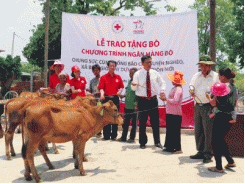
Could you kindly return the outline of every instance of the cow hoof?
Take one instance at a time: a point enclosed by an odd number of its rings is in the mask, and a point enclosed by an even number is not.
[[[55,154],[59,154],[59,153],[58,149],[56,152],[55,150]]]
[[[12,160],[11,156],[9,155],[7,155],[7,160]]]
[[[40,183],[44,182],[42,181],[44,180],[39,179],[35,182]]]
[[[73,166],[76,168],[74,169],[78,169],[79,168],[78,165]]]
[[[85,171],[81,171],[80,173],[83,177],[84,175],[85,177],[86,173]]]
[[[25,176],[26,181],[31,181],[32,179],[33,178],[29,175],[27,176]]]
[[[51,170],[55,169],[55,167],[53,166],[49,166],[50,171]]]
[[[11,153],[11,156],[16,156],[16,154],[15,153]]]
[[[85,156],[83,159],[84,162],[88,162],[88,160]]]
[[[49,147],[48,149],[46,146],[45,151],[49,151]]]

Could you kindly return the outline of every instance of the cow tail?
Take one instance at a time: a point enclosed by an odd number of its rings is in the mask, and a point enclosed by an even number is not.
[[[22,123],[22,156],[24,160],[26,158],[26,154],[28,142],[27,140],[25,144],[24,137],[24,122],[26,115],[26,110],[25,110]]]
[[[22,155],[23,159],[26,159],[27,148],[28,146],[28,141],[22,145]]]
[[[5,132],[7,132],[7,126],[8,128],[7,124],[8,126],[7,115],[7,107],[9,103],[15,100],[15,98],[11,98],[13,99],[8,100],[4,106],[5,122]]]

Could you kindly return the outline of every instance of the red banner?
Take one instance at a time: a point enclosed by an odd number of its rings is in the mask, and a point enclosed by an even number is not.
[[[194,103],[193,98],[182,103],[182,119],[181,128],[186,129],[194,129]],[[160,127],[166,127],[166,105],[162,105],[164,106],[159,106],[159,115]],[[120,101],[120,113],[124,113],[124,111],[125,105],[123,101]],[[150,121],[150,117],[148,115],[148,119],[146,125],[147,127],[151,127]],[[139,125],[139,122],[136,124]],[[131,121],[130,124],[131,126]]]

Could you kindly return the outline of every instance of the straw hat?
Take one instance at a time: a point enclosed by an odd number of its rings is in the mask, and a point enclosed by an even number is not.
[[[73,66],[71,70],[72,70],[72,72],[80,71],[79,67],[75,65],[76,66]]]
[[[184,75],[181,71],[175,71],[174,74],[167,74],[168,79],[169,79],[173,82],[177,84],[183,85],[181,84],[186,84],[186,82],[183,78],[183,74]]]
[[[61,72],[64,68],[64,64],[63,64],[58,60],[56,60],[53,65],[52,65],[50,69],[53,70],[54,70],[54,66],[57,65],[61,65]]]
[[[219,82],[217,83],[216,83],[212,86],[210,90],[213,95],[218,96],[224,96],[230,93],[230,88],[224,83]]]

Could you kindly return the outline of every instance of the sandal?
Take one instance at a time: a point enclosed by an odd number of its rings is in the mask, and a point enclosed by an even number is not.
[[[224,167],[227,169],[234,167],[236,167],[236,164],[234,163],[232,164],[228,164]]]
[[[208,170],[214,172],[223,173],[224,171],[223,170],[219,170],[215,167],[209,167]]]

